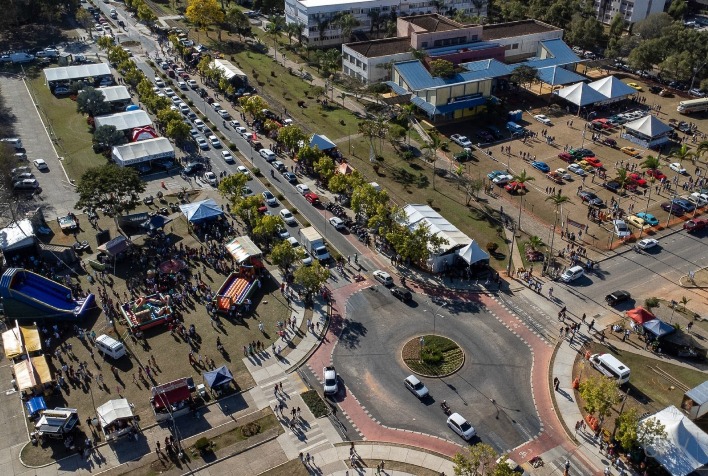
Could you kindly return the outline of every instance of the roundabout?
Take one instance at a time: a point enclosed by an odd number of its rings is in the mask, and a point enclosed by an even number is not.
[[[350,391],[374,419],[384,426],[429,434],[463,445],[464,441],[457,437],[447,426],[445,413],[439,408],[442,401],[446,400],[452,411],[459,413],[475,427],[478,435],[471,443],[482,441],[491,445],[499,452],[511,449],[533,438],[539,433],[541,426],[532,398],[530,379],[532,356],[529,348],[474,299],[449,302],[441,313],[432,314],[434,306],[425,295],[415,294],[409,303],[399,302],[384,286],[376,286],[354,293],[346,303],[346,322],[332,355],[332,360],[340,375],[343,390],[334,399],[343,399]],[[427,377],[414,362],[422,362],[420,336],[434,344],[441,354],[453,352],[444,364],[435,365],[440,376]],[[404,379],[413,373],[429,388],[430,396],[419,401],[403,384]]]
[[[464,353],[458,344],[448,338],[436,335],[426,335],[411,339],[404,345],[401,354],[401,358],[411,371],[423,377],[446,377],[458,371],[464,365]]]

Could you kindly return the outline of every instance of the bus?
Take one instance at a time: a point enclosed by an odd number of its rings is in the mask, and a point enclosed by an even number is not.
[[[677,108],[677,112],[684,114],[688,114],[697,112],[708,111],[708,98],[699,98],[680,102]]]

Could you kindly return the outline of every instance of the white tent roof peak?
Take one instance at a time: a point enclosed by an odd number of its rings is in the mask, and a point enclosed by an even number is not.
[[[671,130],[671,127],[665,124],[653,115],[649,115],[625,124],[625,128],[631,130],[638,132],[649,137],[656,137],[665,133]]]
[[[481,261],[489,259],[489,254],[482,250],[478,244],[474,239],[470,244],[465,247],[461,249],[457,252],[459,256],[471,265]]]
[[[601,93],[595,90],[585,83],[581,82],[561,89],[558,92],[559,97],[563,98],[572,103],[578,106],[583,106],[607,100],[607,98]]]
[[[589,84],[591,88],[596,90],[609,99],[613,99],[637,93],[636,90],[621,81],[614,76],[608,76],[608,77],[595,81]]]
[[[403,209],[408,221],[407,226],[412,231],[416,230],[421,224],[428,224],[431,235],[437,234],[448,241],[447,245],[443,245],[443,251],[468,245],[472,240],[465,234],[429,206],[420,204],[408,204]]]

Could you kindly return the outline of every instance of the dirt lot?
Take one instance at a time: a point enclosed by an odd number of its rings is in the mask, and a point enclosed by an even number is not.
[[[643,170],[639,165],[643,158],[632,158],[618,149],[633,144],[620,138],[620,129],[611,130],[602,135],[617,140],[617,149],[591,142],[592,131],[588,129],[583,140],[583,133],[586,121],[566,110],[564,103],[550,109],[546,98],[533,98],[527,93],[521,93],[521,99],[510,98],[509,109],[524,109],[522,124],[529,130],[538,134],[537,138],[527,140],[525,144],[520,140],[511,140],[485,147],[495,160],[483,156],[478,163],[470,163],[470,176],[485,175],[490,171],[509,169],[513,174],[525,169],[535,180],[528,184],[530,191],[524,198],[525,213],[534,215],[546,223],[553,223],[555,210],[545,200],[547,187],[555,188],[555,193],[559,191],[571,198],[572,203],[563,205],[562,221],[569,219],[584,225],[589,225],[588,233],[584,234],[585,242],[601,249],[618,246],[617,240],[611,240],[608,223],[600,226],[587,219],[587,208],[576,195],[580,184],[586,190],[591,190],[608,204],[613,193],[603,188],[599,179],[594,180],[589,176],[583,182],[577,175],[573,175],[574,180],[561,185],[555,183],[529,164],[534,159],[546,162],[552,170],[569,165],[558,158],[558,154],[564,151],[564,146],[590,148],[602,162],[607,172],[608,180],[614,177],[614,170],[623,164],[627,167],[636,166],[639,173]],[[675,109],[681,97],[665,98],[648,92],[648,83],[634,78],[625,78],[624,82],[637,82],[645,90],[637,95],[647,100],[642,107],[660,106],[662,110],[653,112],[661,121],[668,124],[669,119],[692,121],[697,124],[700,132],[708,133],[708,115],[681,116]],[[656,193],[655,187],[650,191],[640,187],[636,192],[630,192],[620,199],[620,208],[626,209],[632,204],[635,212],[649,210],[664,226],[669,215],[658,206],[670,198],[666,192]],[[465,134],[475,143],[479,140],[477,133],[479,127],[488,125],[475,120],[440,128],[446,136],[455,133]],[[683,164],[689,175],[680,177],[679,186],[691,176],[695,179],[695,167],[687,161]],[[546,114],[554,124],[548,127],[534,120],[533,114]],[[667,159],[661,169],[671,181],[677,174],[669,169]],[[544,128],[549,136],[555,137],[555,145],[548,144],[541,133]],[[511,155],[501,152],[501,146],[511,146]],[[639,107],[638,103],[627,104],[625,110],[632,110]],[[518,207],[518,199],[509,198],[513,209]],[[504,118],[494,123],[504,131]],[[642,151],[642,157],[658,154],[653,151]],[[706,173],[706,157],[698,166]],[[689,140],[686,144],[690,150],[695,150],[696,145]],[[451,143],[451,152],[459,152],[459,147]],[[526,153],[530,160],[523,161],[521,154]],[[500,189],[500,194],[504,197],[507,193]],[[679,188],[680,195],[687,193]],[[597,117],[609,117],[609,113]],[[541,236],[544,241],[549,237]]]
[[[141,416],[143,426],[154,422],[149,403],[149,390],[152,385],[171,381],[178,378],[192,376],[197,384],[202,382],[201,374],[207,365],[190,365],[188,358],[190,347],[183,339],[171,335],[164,326],[146,330],[144,344],[131,339],[123,323],[115,322],[115,330],[102,313],[97,310],[85,321],[77,324],[99,335],[105,333],[124,340],[131,355],[115,361],[101,356],[91,344],[81,342],[68,325],[60,340],[72,344],[73,357],[66,354],[67,364],[77,368],[79,362],[86,362],[93,377],[89,385],[70,384],[62,394],[47,399],[48,408],[59,406],[78,408],[81,421],[96,413],[94,408],[120,395],[135,405],[134,412]],[[220,328],[213,328],[205,308],[202,304],[192,304],[183,312],[185,325],[194,324],[199,337],[193,346],[195,353],[202,355],[203,360],[213,359],[217,367],[226,364],[233,373],[236,383],[236,392],[253,386],[253,380],[241,361],[243,345],[259,339],[268,347],[278,337],[275,331],[277,322],[286,320],[290,315],[290,310],[279,290],[279,284],[273,279],[265,279],[261,289],[255,291],[252,297],[254,312],[245,319],[232,321],[222,318]],[[115,275],[109,279],[109,296],[122,302],[126,294],[126,278],[133,276],[145,277],[145,271],[139,264],[118,260]],[[55,222],[49,223],[55,234],[48,241],[54,244],[69,245],[77,240],[89,240],[92,253],[79,256],[85,261],[96,253],[96,233],[84,215],[79,215],[82,230],[76,237],[62,233]],[[186,222],[180,214],[174,214],[174,220],[164,228],[172,240],[194,248],[202,245],[188,232]],[[43,449],[39,448],[27,455],[33,464],[63,456],[63,446],[50,446]],[[215,291],[227,277],[208,267],[199,269],[203,280]],[[111,230],[111,237],[117,236],[115,221],[100,214],[99,228]],[[150,366],[154,377],[151,382],[138,378],[138,365]],[[84,273],[78,278],[83,288],[97,293],[97,285],[88,283],[88,274]],[[228,353],[223,357],[216,349],[216,337],[221,339]],[[60,365],[55,357],[50,360],[54,375]],[[258,330],[258,321],[263,321],[266,331],[265,335]],[[154,356],[156,365],[148,365],[150,356]],[[52,344],[49,354],[57,347],[54,338]],[[101,385],[97,380],[100,375],[104,381]],[[138,238],[134,241],[139,244],[143,239]],[[115,373],[110,369],[115,365]],[[193,197],[198,200],[206,197]]]

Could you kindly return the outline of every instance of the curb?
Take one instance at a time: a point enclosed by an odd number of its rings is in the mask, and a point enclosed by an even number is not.
[[[564,419],[560,413],[559,415],[558,407],[556,399],[556,391],[551,392],[553,404],[553,409],[566,434],[569,440],[573,442],[577,447],[581,444],[577,439],[571,432],[569,428],[566,424]],[[555,364],[557,354],[560,347],[563,344],[564,340],[561,340],[556,343],[551,357],[550,366],[550,371],[548,377],[549,390],[551,387],[551,376],[554,364]],[[574,402],[576,405],[577,407],[577,402]],[[573,365],[576,363],[573,361]],[[572,370],[571,375],[572,377]]]

